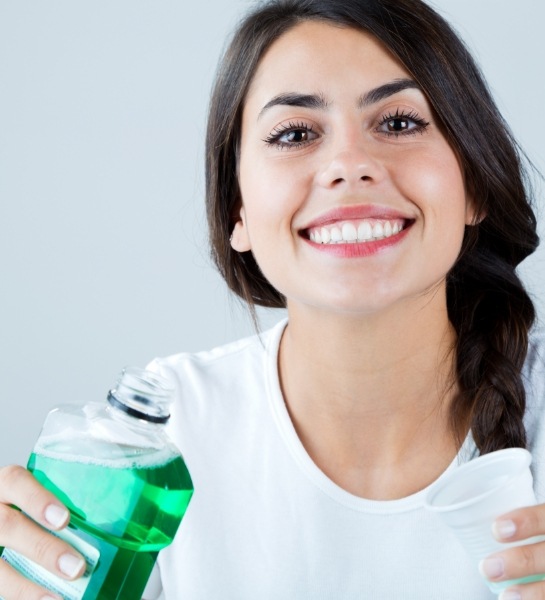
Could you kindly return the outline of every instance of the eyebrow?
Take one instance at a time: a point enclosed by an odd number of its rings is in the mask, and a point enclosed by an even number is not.
[[[258,115],[258,119],[269,109],[275,106],[281,105],[317,109],[325,110],[328,106],[328,103],[322,95],[318,94],[281,93],[273,98],[265,104]]]
[[[382,85],[369,91],[361,96],[358,103],[358,108],[364,108],[399,92],[408,89],[416,89],[421,90],[420,86],[414,80],[407,78],[403,78],[401,79],[397,79]]]
[[[280,105],[325,110],[328,108],[329,104],[322,94],[303,94],[292,92],[278,94],[266,103],[258,115],[258,121],[269,108]],[[410,89],[421,89],[419,85],[413,80],[408,78],[397,79],[377,87],[360,96],[357,106],[361,109],[380,101],[403,90]]]

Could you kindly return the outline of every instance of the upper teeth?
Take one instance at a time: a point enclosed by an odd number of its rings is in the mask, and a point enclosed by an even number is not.
[[[404,223],[403,219],[387,220],[365,219],[367,220],[345,222],[322,226],[309,229],[309,237],[311,241],[322,244],[349,243],[372,241],[389,237],[398,233],[403,229]]]

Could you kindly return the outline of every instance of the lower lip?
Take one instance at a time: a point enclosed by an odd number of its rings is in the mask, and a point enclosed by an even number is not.
[[[375,255],[401,242],[407,235],[411,225],[409,225],[400,232],[390,237],[374,241],[362,242],[350,242],[330,244],[319,244],[314,242],[307,238],[303,238],[312,248],[330,255],[345,258],[360,258]]]

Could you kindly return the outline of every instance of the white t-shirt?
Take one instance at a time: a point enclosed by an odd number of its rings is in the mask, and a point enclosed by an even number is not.
[[[164,600],[439,600],[486,600],[495,598],[458,542],[436,516],[422,507],[429,488],[400,500],[374,501],[354,496],[333,483],[311,460],[293,428],[280,389],[277,366],[278,347],[285,321],[266,332],[204,353],[181,354],[154,361],[150,367],[175,381],[178,393],[168,431],[184,456],[196,490],[173,544],[160,553],[159,563]],[[533,453],[535,489],[540,501],[545,501],[545,429],[542,415],[545,402],[544,340],[535,335],[524,372],[529,404],[526,417],[530,449]],[[446,472],[477,454],[470,435]]]

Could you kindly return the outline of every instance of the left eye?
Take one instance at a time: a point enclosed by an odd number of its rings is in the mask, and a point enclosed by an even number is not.
[[[392,132],[398,132],[398,133],[409,130],[411,125],[411,121],[407,118],[403,118],[397,117],[399,118],[389,119],[385,124],[388,130]]]
[[[395,136],[413,134],[424,131],[429,124],[428,122],[420,118],[416,113],[412,112],[408,114],[401,114],[397,110],[396,113],[387,115],[384,116],[379,123],[377,130],[382,133]]]

